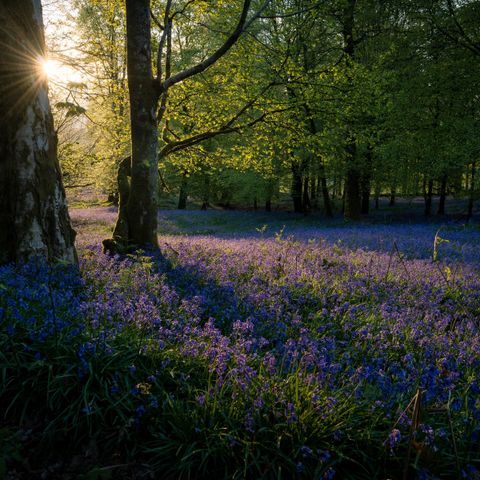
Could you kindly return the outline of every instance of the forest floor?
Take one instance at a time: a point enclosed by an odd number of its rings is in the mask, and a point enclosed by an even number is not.
[[[112,207],[72,208],[71,215],[76,231],[82,279],[67,270],[33,266],[0,268],[0,317],[7,327],[0,331],[1,406],[6,413],[0,427],[0,475],[9,479],[208,478],[323,479],[480,478],[480,227],[452,217],[426,223],[396,219],[365,221],[355,224],[281,212],[209,211],[160,211],[159,242],[164,256],[151,256],[144,252],[113,258],[100,253],[101,240],[110,236],[117,211]]]

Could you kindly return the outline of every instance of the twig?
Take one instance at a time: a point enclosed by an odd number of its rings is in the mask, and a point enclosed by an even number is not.
[[[418,387],[415,395],[413,401],[413,409],[410,430],[409,441],[407,455],[404,466],[403,476],[403,480],[408,480],[408,470],[410,462],[411,453],[414,436],[415,433],[418,428],[420,415],[421,397],[421,391],[419,387]]]

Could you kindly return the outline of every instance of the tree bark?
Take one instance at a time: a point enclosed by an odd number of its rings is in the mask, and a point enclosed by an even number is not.
[[[156,116],[156,109],[158,102],[158,94],[153,82],[151,55],[150,4],[149,0],[126,0],[127,26],[127,64],[130,105],[131,136],[132,148],[131,182],[129,199],[127,205],[127,213],[129,232],[129,243],[142,246],[148,245],[158,250],[157,226],[158,176],[157,153],[157,142],[158,134]]]
[[[46,78],[43,74],[39,60],[45,56],[44,30],[40,0],[2,0],[0,4],[0,43],[2,52],[0,58],[0,262],[22,262],[38,257],[50,262],[60,260],[76,263],[77,259],[74,243],[75,233],[71,227],[57,153],[57,141],[48,96]]]

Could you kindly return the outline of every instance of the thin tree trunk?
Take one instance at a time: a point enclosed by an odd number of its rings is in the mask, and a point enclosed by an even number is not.
[[[309,196],[309,187],[310,181],[308,176],[307,175],[304,179],[303,185],[302,204],[303,209],[303,213],[308,214],[311,210],[311,204]]]
[[[47,261],[63,260],[75,264],[77,260],[74,244],[75,233],[71,227],[57,154],[57,142],[47,92],[46,78],[42,76],[39,59],[45,56],[45,47],[41,4],[40,0],[1,0],[0,5],[0,113],[0,263],[11,262],[23,262],[33,258],[41,258]]]
[[[361,184],[361,195],[362,199],[361,208],[361,213],[365,215],[369,215],[370,204],[371,182],[373,163],[373,156],[372,147],[369,143],[365,156],[365,165],[362,173]]]
[[[316,210],[318,206],[318,193],[317,189],[318,181],[318,176],[313,174],[312,173],[310,184],[310,196],[312,208]]]
[[[447,190],[447,175],[443,175],[441,179],[440,194],[439,200],[439,204],[437,212],[438,215],[445,215],[446,192]]]
[[[389,206],[395,206],[396,202],[396,186],[392,184],[390,192]]]
[[[321,189],[323,202],[324,212],[325,216],[329,218],[333,218],[333,213],[332,204],[329,193],[326,179],[325,168],[322,160],[319,165],[319,178]]]
[[[432,207],[433,185],[433,181],[431,178],[426,186],[425,184],[424,187],[425,209],[425,216],[427,217],[431,216],[432,212]]]
[[[210,201],[210,177],[209,175],[205,175],[204,182],[203,195],[203,199],[202,203],[201,210],[207,210],[210,206],[209,199]]]
[[[474,161],[473,160],[472,164],[470,180],[470,191],[468,204],[467,219],[468,221],[472,217],[475,198],[475,186],[476,166],[476,162]]]
[[[181,210],[182,210],[186,209],[188,196],[188,178],[185,173],[182,176],[182,180],[181,180],[179,196],[178,204],[177,208]]]
[[[350,141],[346,148],[347,154],[347,170],[345,182],[344,199],[344,218],[352,220],[359,219],[361,212],[360,181],[361,175],[355,164],[356,145],[354,141]]]
[[[117,175],[117,181],[119,196],[118,215],[113,236],[113,241],[116,242],[122,243],[123,239],[128,238],[127,208],[130,191],[131,165],[131,157],[128,157],[120,162]],[[109,250],[111,243],[107,240],[103,240],[104,250]]]
[[[378,210],[379,208],[379,200],[381,192],[381,187],[380,183],[377,178],[377,180],[375,183],[375,194],[374,192],[375,198],[375,210]]]
[[[276,186],[276,180],[271,179],[267,179],[266,181],[265,190],[265,209],[268,213],[272,211],[272,198],[274,195],[275,190]]]
[[[302,176],[302,170],[300,164],[297,162],[292,162],[292,179],[291,194],[294,206],[294,212],[299,213],[303,212],[302,197],[302,189],[303,185]]]

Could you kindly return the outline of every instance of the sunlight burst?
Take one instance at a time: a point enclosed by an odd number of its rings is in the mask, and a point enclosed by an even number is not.
[[[47,79],[56,81],[61,83],[66,82],[78,82],[82,81],[81,75],[75,69],[56,60],[52,59],[43,58],[39,60],[39,64],[42,75]]]
[[[61,76],[62,65],[57,62],[57,61],[50,59],[42,59],[40,64],[42,71],[43,74],[48,78],[58,77]]]

